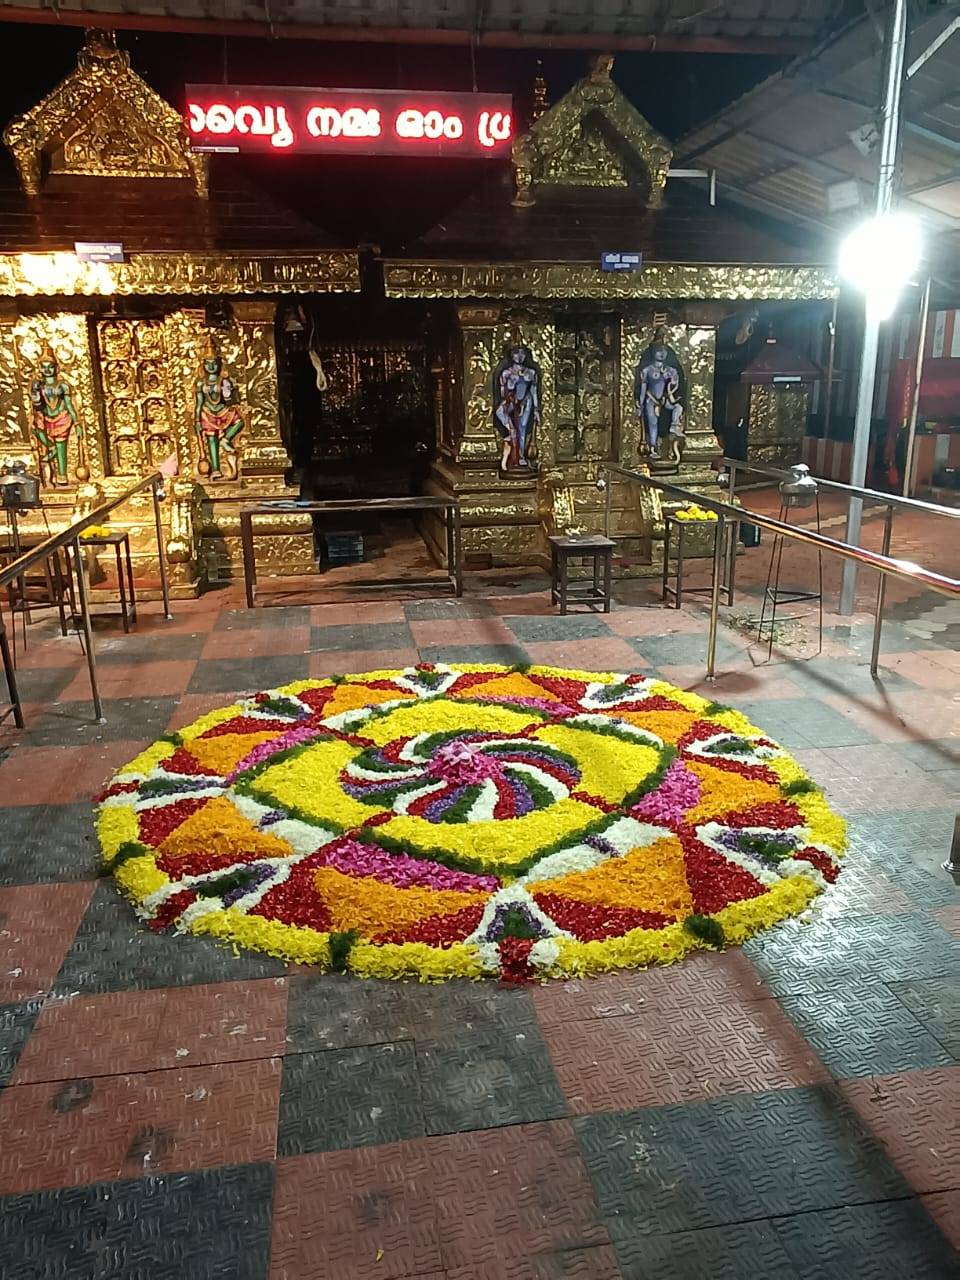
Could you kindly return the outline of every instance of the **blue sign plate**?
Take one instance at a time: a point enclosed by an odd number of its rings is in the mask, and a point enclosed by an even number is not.
[[[600,262],[601,270],[606,271],[629,272],[639,271],[642,267],[643,256],[641,252],[602,252]]]

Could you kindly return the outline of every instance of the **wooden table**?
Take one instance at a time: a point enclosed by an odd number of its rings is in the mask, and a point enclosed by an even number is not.
[[[662,599],[668,606],[671,599],[676,610],[681,608],[684,593],[691,595],[712,593],[712,585],[701,587],[688,587],[684,582],[685,539],[691,529],[712,531],[714,544],[719,534],[720,522],[705,520],[681,520],[671,513],[664,513],[665,530],[663,558]],[[736,557],[724,554],[723,561],[729,575],[729,581],[721,581],[720,591],[728,607],[734,603],[734,580]],[[670,584],[670,566],[671,546],[674,531],[677,531],[677,551],[673,575],[676,583]],[[732,540],[736,534],[736,522],[725,521],[724,536]],[[709,561],[712,569],[714,563],[712,546]]]
[[[288,500],[272,501],[267,500],[242,506],[240,512],[241,537],[247,608],[254,608],[257,584],[253,520],[257,517],[297,514],[328,515],[350,513],[363,515],[446,511],[447,580],[457,598],[462,595],[461,532],[460,504],[458,498],[435,495],[423,495],[414,497],[339,500],[297,501]],[[399,586],[417,588],[437,585],[436,578],[414,579],[380,579],[350,585],[377,587]],[[291,532],[313,536],[312,522],[310,527]]]
[[[119,599],[123,628],[125,633],[129,633],[131,621],[136,621],[137,609],[132,566],[129,534],[126,530],[116,529],[109,532],[96,535],[82,534],[80,538],[80,547],[101,548],[113,547],[115,552]],[[82,566],[76,565],[77,573],[83,572]],[[126,573],[126,591],[124,584],[124,561]]]
[[[600,605],[604,613],[610,613],[611,594],[612,554],[615,548],[615,542],[602,534],[578,536],[551,536],[549,540],[551,551],[551,596],[553,603],[559,604],[561,616],[567,614],[569,601],[593,606]],[[570,586],[567,561],[571,558],[583,558],[593,560],[592,580],[583,585]]]

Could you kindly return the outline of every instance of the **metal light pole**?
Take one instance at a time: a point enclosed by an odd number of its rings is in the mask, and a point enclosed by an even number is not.
[[[882,216],[890,211],[894,190],[900,123],[901,94],[907,35],[907,0],[894,0],[891,12],[886,66],[882,137],[879,162],[876,213]],[[865,482],[876,373],[880,320],[868,297],[866,301],[864,337],[855,420],[850,485],[863,488]],[[848,559],[843,565],[839,609],[840,615],[850,615],[855,609],[857,563]],[[849,544],[860,545],[862,500],[852,496],[848,506],[845,541]]]

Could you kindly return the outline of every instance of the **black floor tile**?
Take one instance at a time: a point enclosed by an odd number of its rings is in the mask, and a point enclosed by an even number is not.
[[[185,661],[198,659],[208,637],[206,632],[193,634],[153,632],[146,634],[134,630],[129,634],[121,634],[99,640],[96,649],[97,662],[108,664],[141,664],[159,661]]]
[[[960,765],[960,738],[945,739],[914,742],[899,744],[899,750],[913,763],[923,770],[933,772],[957,769]]]
[[[311,631],[311,650],[316,651],[354,651],[404,649],[413,647],[413,639],[409,628],[405,622],[384,622],[380,623],[346,624],[313,627]]]
[[[176,696],[104,699],[102,705],[105,723],[95,721],[92,701],[58,702],[38,718],[29,718],[22,741],[28,746],[75,746],[122,740],[142,740],[149,742],[162,735],[179,702]]]
[[[501,664],[507,666],[524,665],[530,662],[525,648],[519,645],[491,644],[487,645],[432,646],[420,647],[418,651],[422,661],[428,662],[454,664]]]
[[[814,1087],[741,1096],[710,1102],[581,1117],[575,1121],[580,1144],[608,1230],[616,1243],[640,1236],[695,1231],[750,1220],[906,1196],[907,1185],[860,1120],[832,1088]]]
[[[886,1074],[953,1065],[953,1057],[900,1000],[880,982],[869,984],[854,982],[839,990],[820,991],[811,986],[806,992],[780,996],[781,1006],[833,1075],[839,1078]]]
[[[960,974],[960,940],[955,939],[932,918],[919,914],[880,916],[846,916],[832,920],[815,919],[808,925],[792,920],[749,940],[743,948],[775,994],[803,994],[811,988],[828,988],[861,980],[886,981]]]
[[[189,693],[215,693],[254,692],[272,689],[309,676],[309,658],[306,653],[301,655],[281,655],[265,658],[227,659],[202,659],[198,662],[188,687]]]
[[[934,1037],[953,1058],[960,1062],[960,979],[955,975],[950,977],[919,979],[903,982],[892,982],[888,984],[890,990],[896,997],[914,1016],[930,1036]]]
[[[76,676],[78,668],[77,663],[80,655],[78,650],[69,654],[70,665],[59,667],[26,667],[21,665],[16,672],[16,678],[20,700],[24,703],[54,703]],[[3,690],[6,695],[6,685],[4,681]]]
[[[909,897],[920,906],[927,907],[960,903],[960,890],[940,867],[950,849],[957,808],[943,808],[857,815],[849,822],[849,839],[851,848],[862,852]]]
[[[404,604],[404,613],[408,621],[457,621],[463,619],[476,619],[496,616],[496,612],[490,603],[480,598],[464,598],[457,599],[432,599],[411,601]]]
[[[33,1000],[22,1003],[0,1006],[0,1090],[9,1081],[22,1050],[30,1034],[42,1004],[42,1000]]]
[[[288,1054],[284,1061],[278,1136],[278,1155],[283,1156],[362,1146],[375,1146],[424,1136],[424,1123],[417,1078],[417,1065],[413,1044],[408,1041],[310,1053]]]
[[[53,1276],[75,1280],[228,1280],[266,1280],[269,1259],[273,1166],[258,1164],[21,1195],[0,1199],[0,1255],[3,1275],[10,1280],[52,1280]]]
[[[736,699],[736,708],[783,746],[790,748],[817,747],[822,748],[852,746],[877,742],[876,737],[840,712],[812,698],[756,700]],[[645,648],[645,640],[639,643]]]
[[[615,1246],[623,1280],[708,1280],[792,1280],[797,1278],[773,1223],[761,1220],[665,1235],[647,1235],[617,1240]]]
[[[505,616],[503,620],[522,644],[600,638],[610,638],[612,634],[602,616],[590,614],[569,614],[564,616],[556,615],[537,616],[533,615]]]
[[[564,1099],[539,1030],[532,1018],[524,1026],[517,1025],[507,1030],[483,1027],[470,1030],[447,1024],[437,1039],[417,1039],[417,1057],[427,1132],[432,1135],[498,1127],[558,1118],[567,1114]]]
[[[79,804],[0,807],[0,885],[11,885],[90,880],[98,874],[98,848],[94,832],[91,805],[84,803]]]
[[[956,1280],[960,1275],[960,1258],[944,1238],[919,1201],[906,1199],[832,1209],[824,1213],[799,1215],[776,1221],[776,1230],[799,1280],[888,1280],[896,1275],[913,1280]]]
[[[707,636],[705,628],[703,633],[676,633],[652,636],[647,634],[629,641],[649,665],[658,667],[669,666],[696,665],[704,662],[706,656]],[[742,649],[722,635],[718,635],[716,655],[718,664],[732,661],[742,656]],[[669,624],[665,623],[665,632]]]
[[[311,610],[309,606],[262,606],[252,610],[246,609],[219,612],[213,630],[288,629],[310,625]]]
[[[105,879],[98,885],[53,987],[58,995],[181,986],[281,976],[286,972],[285,963],[263,954],[244,950],[234,951],[207,938],[153,932],[137,919],[130,905],[119,894],[112,879]]]
[[[294,975],[289,981],[287,1035],[288,1054],[380,1044],[413,1039],[413,1033],[404,996],[404,984],[328,973],[313,975]],[[438,993],[442,988],[436,987],[429,994]]]

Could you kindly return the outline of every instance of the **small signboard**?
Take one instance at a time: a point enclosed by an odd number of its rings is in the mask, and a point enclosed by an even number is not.
[[[232,150],[242,152],[435,156],[463,156],[473,158],[506,158],[510,154],[513,132],[511,97],[503,94],[365,90],[271,86],[186,85],[185,119],[193,151]]]
[[[601,270],[605,271],[626,272],[632,272],[639,271],[642,267],[642,252],[624,252],[602,252],[601,257]]]
[[[125,261],[122,242],[75,242],[75,254],[80,261],[102,263],[121,263]]]

